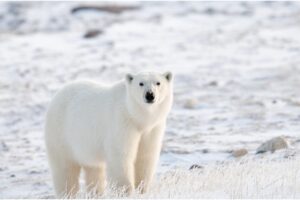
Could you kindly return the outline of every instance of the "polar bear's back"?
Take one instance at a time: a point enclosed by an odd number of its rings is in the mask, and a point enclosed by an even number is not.
[[[115,100],[112,89],[112,86],[101,85],[97,83],[90,81],[79,81],[67,85],[60,90],[55,96],[52,101],[49,107],[47,115],[47,119],[50,119],[54,114],[60,118],[67,114],[73,109],[77,110],[81,107],[87,108],[91,106],[97,102],[97,106],[102,105],[105,107],[105,102],[111,101]],[[65,120],[54,120],[58,122]]]
[[[86,162],[90,163],[97,162],[95,158],[100,156],[95,154],[104,150],[98,149],[103,147],[106,134],[110,128],[112,119],[115,118],[114,113],[114,109],[118,109],[118,105],[122,105],[122,98],[119,98],[125,93],[125,85],[121,82],[111,86],[101,85],[97,83],[89,81],[82,81],[73,83],[66,86],[56,94],[49,107],[47,115],[46,126],[46,141],[48,148],[59,149],[59,146],[63,146],[66,151],[73,155],[77,155],[75,159],[79,162]]]

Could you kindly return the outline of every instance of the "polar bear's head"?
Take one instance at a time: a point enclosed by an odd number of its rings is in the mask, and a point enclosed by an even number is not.
[[[141,105],[155,105],[159,104],[165,100],[165,98],[170,96],[172,92],[172,74],[171,72],[167,72],[162,74],[150,72],[146,72],[148,73],[141,73],[136,75],[128,74],[126,76],[126,84],[128,93],[130,96],[130,98],[132,98],[138,103]]]

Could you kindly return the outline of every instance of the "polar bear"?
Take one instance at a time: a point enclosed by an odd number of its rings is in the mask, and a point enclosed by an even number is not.
[[[46,116],[45,138],[48,158],[54,183],[55,192],[58,197],[74,197],[79,189],[78,179],[82,168],[85,173],[85,179],[87,191],[95,190],[98,195],[102,193],[106,184],[106,179],[117,186],[117,188],[123,188],[128,195],[138,186],[144,193],[148,189],[155,172],[158,161],[168,114],[171,108],[173,99],[172,72],[162,74],[154,72],[144,72],[135,75],[129,74],[121,81],[109,86],[87,81],[76,82],[66,86],[57,93],[50,105]]]

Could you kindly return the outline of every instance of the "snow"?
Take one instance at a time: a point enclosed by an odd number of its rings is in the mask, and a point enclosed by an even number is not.
[[[0,2],[0,179],[0,197],[5,198],[38,197],[44,198],[53,197],[53,189],[43,141],[43,128],[46,109],[55,92],[68,82],[80,79],[89,79],[110,83],[123,78],[125,73],[144,70],[171,71],[175,74],[175,96],[174,105],[169,117],[156,181],[151,192],[141,197],[264,198],[299,198],[298,178],[300,169],[298,154],[299,145],[300,115],[299,77],[300,67],[300,28],[299,24],[300,2],[126,2],[126,5],[138,6],[138,9],[117,14],[93,11],[80,11],[71,15],[71,9],[84,3],[75,2]],[[279,151],[273,154],[255,155],[256,148],[265,141],[278,136],[284,136],[292,143],[291,158],[287,159],[290,150]],[[250,152],[241,161],[230,157],[230,150],[244,148]],[[97,37],[88,39],[83,37],[87,30],[98,29],[104,32]],[[204,173],[188,171],[189,167],[196,163],[204,167]],[[186,108],[185,103],[190,99],[195,99],[197,103],[193,108]],[[104,4],[89,1],[87,4]]]

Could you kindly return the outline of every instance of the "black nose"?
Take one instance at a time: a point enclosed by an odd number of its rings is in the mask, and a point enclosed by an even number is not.
[[[155,97],[153,93],[154,92],[147,92],[145,96],[146,99],[148,103],[152,103],[154,101]]]

